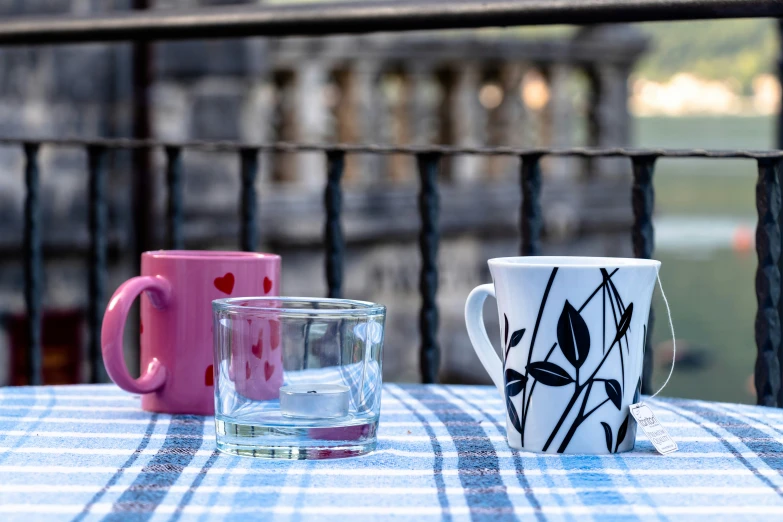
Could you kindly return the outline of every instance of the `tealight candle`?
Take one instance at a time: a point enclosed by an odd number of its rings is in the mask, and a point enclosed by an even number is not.
[[[280,388],[280,404],[281,412],[284,416],[315,419],[320,418],[330,418],[343,417],[348,414],[349,398],[349,389],[346,385],[330,384],[297,384],[295,385],[287,385]]]

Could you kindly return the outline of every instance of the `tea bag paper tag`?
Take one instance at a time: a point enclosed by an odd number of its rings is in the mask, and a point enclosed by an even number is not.
[[[666,455],[674,452],[678,450],[678,446],[665,429],[658,421],[651,408],[643,402],[641,402],[630,405],[630,413],[659,453]],[[654,394],[649,397],[651,399],[658,395],[665,387],[668,383],[672,375],[676,358],[676,337],[674,331],[670,308],[661,283],[660,276],[658,276],[658,283],[661,294],[665,304],[672,336],[672,362],[669,373],[664,383]]]
[[[630,405],[630,412],[647,437],[659,453],[666,455],[674,452],[678,450],[678,446],[665,429],[658,421],[650,407],[643,403],[639,403]]]

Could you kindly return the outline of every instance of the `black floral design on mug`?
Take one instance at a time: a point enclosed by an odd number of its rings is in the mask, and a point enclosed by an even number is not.
[[[532,361],[537,334],[547,300],[558,269],[554,267],[551,273],[541,302],[531,338],[525,374],[507,366],[509,352],[520,343],[526,331],[525,327],[510,334],[508,315],[504,313],[504,337],[505,351],[504,366],[505,400],[512,426],[520,433],[522,447],[524,447],[525,429],[532,396],[538,383],[550,387],[573,387],[572,395],[541,450],[547,451],[559,433],[566,431],[557,452],[563,453],[584,421],[608,403],[619,411],[623,408],[622,399],[625,388],[625,355],[630,353],[628,336],[634,311],[633,303],[625,304],[611,278],[620,268],[609,273],[605,268],[600,268],[603,280],[577,309],[567,298],[563,304],[556,328],[556,341],[550,348],[543,359]],[[598,339],[591,339],[590,331],[580,312],[602,291],[604,324],[600,344],[602,359],[593,369],[586,369],[585,364],[591,351],[597,349]],[[601,422],[607,449],[611,453],[617,452],[628,431],[630,416],[628,413],[622,423],[614,429],[606,422]],[[612,355],[620,359],[620,378],[599,378],[598,373]],[[563,367],[549,360],[558,348],[569,365]],[[600,394],[605,398],[598,405],[586,411],[591,394]],[[606,320],[609,310],[615,327],[607,341]],[[521,411],[517,411],[511,399],[522,394]],[[638,402],[641,385],[641,378],[635,385],[634,402]],[[567,429],[564,424],[575,407],[579,409]],[[646,339],[646,325],[643,335]]]

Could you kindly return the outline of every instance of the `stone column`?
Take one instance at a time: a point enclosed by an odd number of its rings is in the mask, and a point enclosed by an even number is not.
[[[342,93],[341,101],[337,111],[339,133],[338,140],[349,143],[376,144],[383,142],[380,130],[383,109],[380,93],[380,65],[375,61],[363,60],[350,64],[343,74],[341,83]],[[383,179],[385,171],[385,156],[372,154],[351,154],[346,156],[344,179],[350,182],[356,182],[369,185]]]
[[[402,145],[410,142],[409,126],[408,121],[410,116],[407,107],[408,89],[407,85],[408,81],[406,72],[395,68],[383,79],[384,105],[384,112],[382,116],[381,132],[384,137],[384,143],[396,145]],[[414,179],[415,161],[405,155],[394,154],[389,156],[386,165],[385,178],[396,183]]]
[[[553,63],[546,69],[546,75],[548,80],[550,95],[548,104],[546,108],[546,116],[549,120],[548,131],[548,145],[553,148],[566,148],[573,145],[574,121],[573,117],[574,111],[570,89],[571,75],[572,71],[570,65],[561,63]],[[557,178],[573,178],[577,176],[579,169],[578,163],[575,158],[565,157],[546,157],[548,175]]]
[[[388,90],[391,96],[388,101],[391,110],[387,113],[387,118],[383,123],[386,132],[391,138],[389,142],[400,145],[426,145],[434,142],[435,124],[432,96],[434,85],[432,81],[432,70],[429,64],[411,61],[404,64],[405,68],[394,78],[395,82]],[[414,182],[418,177],[416,161],[412,155],[393,155],[389,157],[389,176],[395,181]]]
[[[426,145],[434,143],[434,138],[437,132],[434,105],[434,93],[435,88],[430,64],[418,61],[412,61],[405,64],[402,81],[401,97],[396,114],[397,118],[394,123],[398,126],[397,138],[399,143],[413,145]],[[412,181],[418,178],[416,161],[412,155],[394,156],[395,166],[395,178],[399,180]]]
[[[305,60],[296,68],[295,89],[295,107],[296,133],[298,141],[306,143],[320,143],[325,141],[326,136],[327,110],[324,98],[324,89],[326,84],[327,72],[322,62],[313,60]],[[325,180],[325,163],[324,154],[319,152],[309,153],[297,153],[297,166],[296,179],[304,185],[314,187],[323,187]]]
[[[579,29],[570,43],[573,47],[590,51],[593,60],[584,67],[590,82],[590,93],[588,101],[588,121],[587,144],[596,147],[621,147],[631,145],[631,118],[628,108],[628,81],[633,65],[647,48],[649,40],[634,26],[621,25],[600,25],[586,26]],[[590,163],[590,175],[628,175],[630,171],[630,162],[622,158],[602,158]]]
[[[502,93],[502,100],[500,105],[489,111],[487,126],[487,144],[493,146],[500,146],[523,147],[530,144],[525,139],[526,108],[521,97],[521,84],[524,71],[524,65],[517,63],[505,63],[500,66],[498,71],[498,83]],[[506,156],[492,156],[487,159],[487,169],[490,175],[496,179],[516,180],[518,173],[518,159]]]
[[[591,85],[590,105],[588,111],[589,126],[588,131],[588,144],[597,147],[619,147],[631,145],[631,120],[627,105],[628,99],[628,80],[630,72],[629,66],[609,63],[595,63],[589,70]],[[591,174],[607,176],[619,176],[628,173],[630,168],[628,161],[621,158],[599,158],[592,162]]]
[[[295,90],[296,73],[289,70],[275,70],[271,76],[272,80],[272,104],[270,126],[270,141],[293,141],[297,140],[296,125],[297,98]],[[292,153],[274,153],[269,155],[271,179],[277,182],[290,182],[297,179],[298,168],[296,163],[297,155]]]
[[[481,87],[482,76],[479,64],[468,62],[459,63],[456,72],[454,89],[450,102],[450,107],[454,127],[455,145],[466,146],[477,146],[485,144],[486,112],[479,102],[479,91]],[[476,181],[486,176],[483,170],[486,164],[486,158],[473,155],[455,156],[452,164],[451,175],[454,182],[461,183]]]
[[[434,144],[437,133],[436,113],[435,109],[437,93],[431,65],[419,62],[414,62],[408,65],[407,88],[409,134],[411,144],[420,145]]]
[[[540,68],[532,65],[524,69],[520,88],[520,92],[525,110],[526,118],[523,130],[523,143],[528,147],[544,147],[550,144],[548,138],[550,133],[549,128],[550,122],[546,116],[546,106],[549,102],[549,87],[545,77]]]
[[[251,143],[268,143],[274,140],[274,131],[272,123],[274,115],[274,86],[263,78],[253,78],[249,89],[248,98],[243,108],[242,121],[242,139]],[[273,174],[274,162],[271,154],[265,152],[258,155],[259,169],[255,182],[255,187],[258,194],[264,194],[269,184],[274,178]],[[263,226],[260,231],[263,233]]]

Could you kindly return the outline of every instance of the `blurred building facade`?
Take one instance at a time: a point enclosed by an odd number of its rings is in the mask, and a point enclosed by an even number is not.
[[[165,140],[230,140],[256,143],[274,141],[535,146],[621,146],[631,144],[628,104],[628,75],[646,47],[646,40],[628,26],[584,28],[567,38],[528,39],[454,34],[271,40],[258,39],[154,44],[149,65],[150,136]],[[377,301],[389,305],[384,374],[391,380],[418,381],[418,177],[412,157],[349,155],[346,160],[343,224],[347,243],[344,292],[347,297]],[[133,46],[121,44],[0,49],[0,135],[40,137],[129,137],[134,129]],[[472,287],[490,280],[485,259],[519,253],[519,158],[456,156],[443,159],[441,175],[440,326],[443,380],[485,383],[463,326],[463,301]],[[87,254],[86,157],[82,150],[44,149],[41,158],[45,267],[45,352],[51,369],[83,351],[83,333],[77,328],[87,307]],[[630,164],[618,159],[586,161],[569,158],[545,158],[543,200],[545,253],[630,256]],[[324,295],[322,192],[326,177],[323,155],[305,154],[262,154],[257,190],[260,196],[259,240],[262,248],[283,255],[283,293],[290,295]],[[183,158],[186,247],[237,249],[239,165],[235,155],[188,151]],[[8,368],[25,343],[15,332],[24,320],[21,256],[24,158],[19,150],[0,148],[1,165],[0,308],[7,335],[0,342],[0,368]],[[134,172],[129,154],[115,153],[110,157],[109,293],[136,270],[132,192]],[[31,2],[0,1],[0,15],[59,13],[83,14],[106,9],[129,9],[129,2],[51,1]],[[162,152],[153,156],[150,184],[151,245],[165,248],[165,190]],[[68,381],[87,373],[79,366],[50,378]],[[157,8],[180,8],[189,2],[168,0]],[[136,325],[128,325],[128,346],[133,346]],[[489,332],[497,320],[487,306]],[[0,384],[11,381],[11,371],[0,377]],[[60,331],[63,316],[70,328]]]

